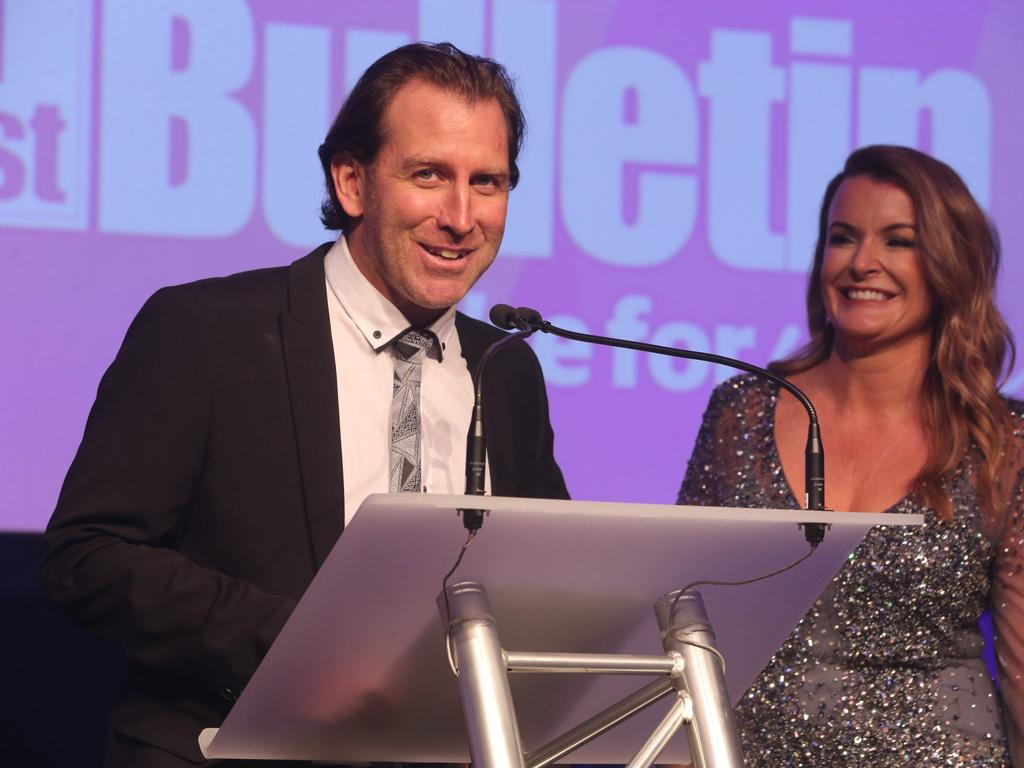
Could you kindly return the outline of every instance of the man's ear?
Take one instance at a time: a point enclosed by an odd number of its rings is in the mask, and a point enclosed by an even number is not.
[[[366,178],[364,165],[349,156],[339,156],[332,161],[331,170],[335,193],[342,208],[349,217],[356,218],[363,215],[366,192]]]

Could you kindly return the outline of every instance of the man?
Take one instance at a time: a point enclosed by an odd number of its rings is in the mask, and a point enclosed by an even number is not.
[[[107,765],[189,765],[203,761],[195,739],[202,728],[219,725],[359,504],[369,493],[393,490],[461,492],[474,371],[485,348],[501,333],[455,312],[454,306],[493,261],[503,234],[508,193],[517,180],[516,162],[524,121],[511,84],[501,66],[445,45],[416,44],[395,50],[371,66],[340,111],[320,151],[329,198],[322,211],[325,225],[345,234],[285,268],[263,270],[160,290],[142,308],[104,379],[48,529],[43,581],[53,599],[81,624],[121,645],[128,663],[122,694],[112,714]],[[496,495],[566,497],[567,493],[555,461],[543,382],[536,359],[523,343],[497,356],[483,386],[488,417],[490,486]]]

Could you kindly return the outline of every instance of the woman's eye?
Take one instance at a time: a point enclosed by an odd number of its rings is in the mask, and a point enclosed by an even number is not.
[[[831,245],[836,246],[848,244],[852,242],[850,236],[843,234],[834,234],[828,237],[828,244]]]
[[[915,244],[914,241],[904,238],[891,238],[886,242],[890,247],[897,248],[913,248]]]

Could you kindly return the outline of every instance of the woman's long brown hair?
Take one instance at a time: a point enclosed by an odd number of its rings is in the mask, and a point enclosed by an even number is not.
[[[947,165],[919,151],[905,147],[879,145],[862,148],[850,155],[843,170],[827,186],[820,213],[818,236],[806,298],[810,342],[794,354],[769,366],[772,371],[789,377],[822,363],[832,353],[833,331],[823,304],[821,277],[831,203],[844,179],[865,175],[901,188],[911,198],[917,218],[917,254],[935,305],[932,328],[931,357],[923,386],[921,415],[931,446],[928,458],[913,483],[912,494],[948,521],[954,513],[945,483],[973,443],[980,455],[979,492],[988,513],[995,514],[999,505],[997,484],[1011,427],[1009,412],[997,389],[1013,364],[1015,350],[1012,336],[993,299],[1000,257],[998,235],[958,175]]]

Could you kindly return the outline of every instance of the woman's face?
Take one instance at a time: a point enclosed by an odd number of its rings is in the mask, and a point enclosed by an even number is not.
[[[910,343],[930,343],[932,314],[934,302],[922,271],[917,246],[916,214],[910,197],[897,186],[865,176],[853,176],[842,182],[831,204],[821,277],[824,307],[835,331],[834,346],[840,352],[865,353]]]

